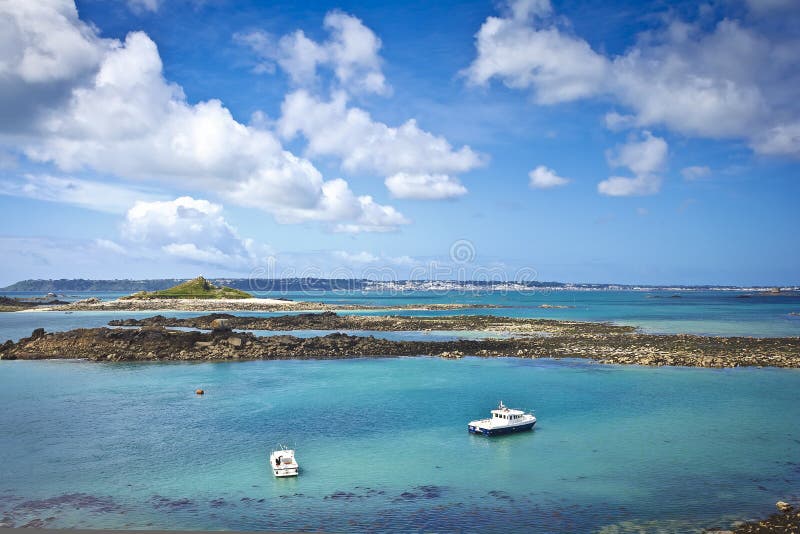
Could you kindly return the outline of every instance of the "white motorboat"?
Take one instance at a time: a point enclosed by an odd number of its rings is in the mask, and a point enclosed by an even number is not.
[[[500,401],[498,408],[491,411],[491,417],[487,419],[476,420],[469,422],[468,429],[470,433],[482,434],[488,436],[530,430],[533,428],[536,422],[536,418],[533,414],[527,413],[522,410],[511,409],[507,407]]]
[[[282,449],[273,451],[270,456],[270,465],[275,477],[286,477],[297,476],[299,471],[299,466],[295,458],[295,451],[290,449]]]

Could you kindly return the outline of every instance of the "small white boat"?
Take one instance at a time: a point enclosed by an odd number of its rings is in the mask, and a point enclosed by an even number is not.
[[[297,476],[299,471],[299,466],[295,458],[295,451],[290,449],[282,449],[273,451],[270,456],[270,464],[275,477],[286,477]]]
[[[530,430],[533,428],[536,422],[536,418],[533,414],[527,413],[521,410],[511,409],[507,407],[500,401],[498,408],[491,411],[492,417],[487,419],[477,420],[469,422],[468,429],[470,433],[482,434],[488,436]]]

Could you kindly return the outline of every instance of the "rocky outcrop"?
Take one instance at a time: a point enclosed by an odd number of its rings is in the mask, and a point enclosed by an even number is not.
[[[248,359],[337,359],[373,356],[381,357],[426,355],[456,358],[466,355],[487,357],[510,356],[529,358],[589,358],[604,363],[712,367],[759,366],[800,367],[800,338],[730,338],[683,335],[652,335],[626,331],[620,327],[588,322],[585,330],[567,330],[549,335],[494,339],[445,341],[399,341],[339,334],[308,338],[300,338],[287,335],[256,337],[250,333],[234,332],[225,328],[209,332],[169,330],[154,323],[140,328],[98,328],[46,334],[38,330],[30,337],[0,346],[0,359],[81,358],[98,361],[215,360]]]
[[[223,321],[232,328],[248,330],[364,330],[387,331],[469,330],[510,332],[516,334],[570,334],[631,333],[635,331],[635,327],[614,325],[606,323],[501,317],[489,315],[463,315],[434,317],[398,316],[339,315],[333,312],[323,312],[269,317],[237,316],[225,313],[217,313],[191,318],[170,318],[159,315],[143,319],[113,320],[108,325],[115,326],[152,326],[212,329],[218,321]]]
[[[777,533],[796,534],[800,534],[800,508],[797,509],[793,506],[783,501],[779,501],[775,504],[779,511],[765,519],[743,523],[735,527],[732,532],[736,534]]]

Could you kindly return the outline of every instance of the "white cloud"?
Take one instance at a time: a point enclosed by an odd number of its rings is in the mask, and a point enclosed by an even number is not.
[[[800,154],[800,119],[796,122],[788,124],[779,124],[760,133],[752,140],[752,145],[755,150],[760,153],[770,155],[782,155],[787,154],[796,155]]]
[[[636,125],[636,116],[627,114],[623,115],[615,111],[611,111],[606,114],[604,118],[605,124],[608,129],[614,131],[618,131],[628,129]]]
[[[275,62],[285,71],[295,85],[304,86],[312,85],[316,81],[318,68],[323,66],[330,68],[341,86],[351,91],[381,94],[389,93],[390,89],[381,70],[381,59],[379,55],[381,41],[360,19],[339,11],[331,11],[326,14],[323,25],[330,35],[327,41],[319,43],[309,38],[301,29],[276,39],[262,31],[235,34],[235,39],[251,48],[262,61],[255,69],[259,72],[273,72]]]
[[[701,179],[707,177],[711,174],[711,169],[707,166],[690,166],[682,169],[681,174],[685,179],[690,181],[695,180]]]
[[[667,18],[663,26],[640,35],[635,45],[619,56],[608,57],[593,50],[585,40],[569,33],[544,9],[534,9],[535,16],[520,17],[517,12],[530,13],[529,2],[511,1],[506,16],[487,18],[476,35],[477,56],[466,72],[470,82],[482,85],[495,78],[512,88],[532,90],[538,103],[551,104],[593,97],[612,98],[631,113],[609,112],[605,121],[611,129],[663,126],[681,134],[700,137],[745,139],[757,153],[800,156],[800,103],[793,88],[800,86],[800,57],[796,52],[799,43],[788,32],[773,32],[747,22],[724,18],[709,29],[707,25]]]
[[[633,140],[617,148],[616,153],[608,153],[609,164],[614,167],[626,167],[633,173],[635,177],[613,176],[603,181],[598,184],[598,191],[602,194],[610,196],[630,196],[651,195],[657,193],[660,189],[662,178],[660,174],[666,161],[668,150],[668,145],[664,139],[654,136],[650,132],[644,131],[641,140]]]
[[[458,179],[444,174],[413,174],[403,172],[387,177],[384,183],[394,198],[431,200],[453,198],[465,195],[467,190]]]
[[[247,266],[253,264],[271,252],[268,248],[257,244],[252,240],[241,238],[233,227],[223,218],[221,206],[205,200],[188,197],[180,197],[170,201],[138,202],[127,212],[121,235],[125,241],[144,250],[155,249],[177,258],[193,262],[224,266],[229,265]]]
[[[92,210],[111,213],[125,213],[137,200],[156,200],[164,196],[146,189],[119,184],[106,183],[58,176],[26,174],[22,179],[0,180],[0,194],[69,204]]]
[[[529,184],[531,188],[540,189],[547,189],[562,186],[568,184],[570,180],[566,178],[557,175],[554,170],[542,165],[537,167],[529,173]]]
[[[0,50],[0,71],[5,77],[16,78],[27,83],[50,82],[60,80],[72,80],[94,68],[99,62],[104,51],[104,41],[99,38],[93,28],[79,20],[77,10],[73,2],[61,0],[42,0],[35,2],[24,0],[6,0],[0,6],[0,25],[3,29]]]
[[[344,224],[354,231],[395,229],[406,220],[392,207],[376,204],[369,196],[355,196],[343,180],[325,180],[311,162],[287,152],[271,131],[238,122],[218,99],[189,104],[180,86],[168,82],[163,76],[161,59],[155,44],[144,32],[130,32],[124,42],[98,38],[94,30],[79,20],[73,3],[52,1],[0,3],[0,23],[15,31],[3,35],[2,52],[15,51],[10,58],[2,57],[0,64],[6,75],[0,77],[0,95],[14,94],[34,82],[41,82],[67,94],[68,98],[39,100],[27,116],[37,118],[13,130],[14,140],[30,160],[54,164],[60,170],[70,172],[86,169],[130,180],[150,180],[191,191],[215,192],[220,196],[267,211],[281,222],[324,221],[332,227]]]
[[[537,102],[548,104],[568,101],[596,94],[606,80],[609,67],[608,61],[594,52],[585,41],[562,32],[550,21],[530,15],[548,15],[550,11],[549,3],[523,0],[509,3],[510,13],[507,17],[488,17],[476,35],[477,57],[465,72],[470,83],[483,85],[493,78],[499,78],[507,87],[519,89],[531,87],[535,88]]]
[[[347,107],[347,99],[343,92],[336,93],[330,101],[323,101],[304,90],[299,90],[287,95],[282,105],[282,115],[279,121],[279,130],[285,138],[290,139],[301,133],[308,141],[307,152],[313,156],[335,156],[341,159],[343,168],[351,172],[357,171],[376,172],[388,177],[402,173],[416,176],[415,181],[425,180],[419,177],[426,174],[428,183],[440,184],[439,196],[445,188],[450,197],[461,192],[451,174],[469,171],[483,163],[482,157],[465,145],[456,151],[447,140],[419,128],[413,119],[395,128],[373,120],[369,113],[359,108]],[[397,178],[389,182],[399,186],[409,182],[409,178]],[[433,178],[432,175],[447,175],[449,179]],[[442,196],[428,197],[418,195],[413,198],[442,198]],[[441,187],[446,182],[447,188]]]
[[[6,0],[0,3],[0,132],[25,133],[35,130],[43,111],[60,106],[69,99],[71,90],[89,78],[110,46],[110,42],[99,38],[95,29],[79,20],[77,9],[71,0]]]

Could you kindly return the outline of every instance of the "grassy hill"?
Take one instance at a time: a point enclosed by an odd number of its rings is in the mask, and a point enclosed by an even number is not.
[[[180,299],[235,299],[254,298],[252,295],[244,291],[223,286],[216,286],[201,276],[196,278],[164,290],[154,291],[142,291],[123,298],[138,299],[161,299],[165,298]]]

